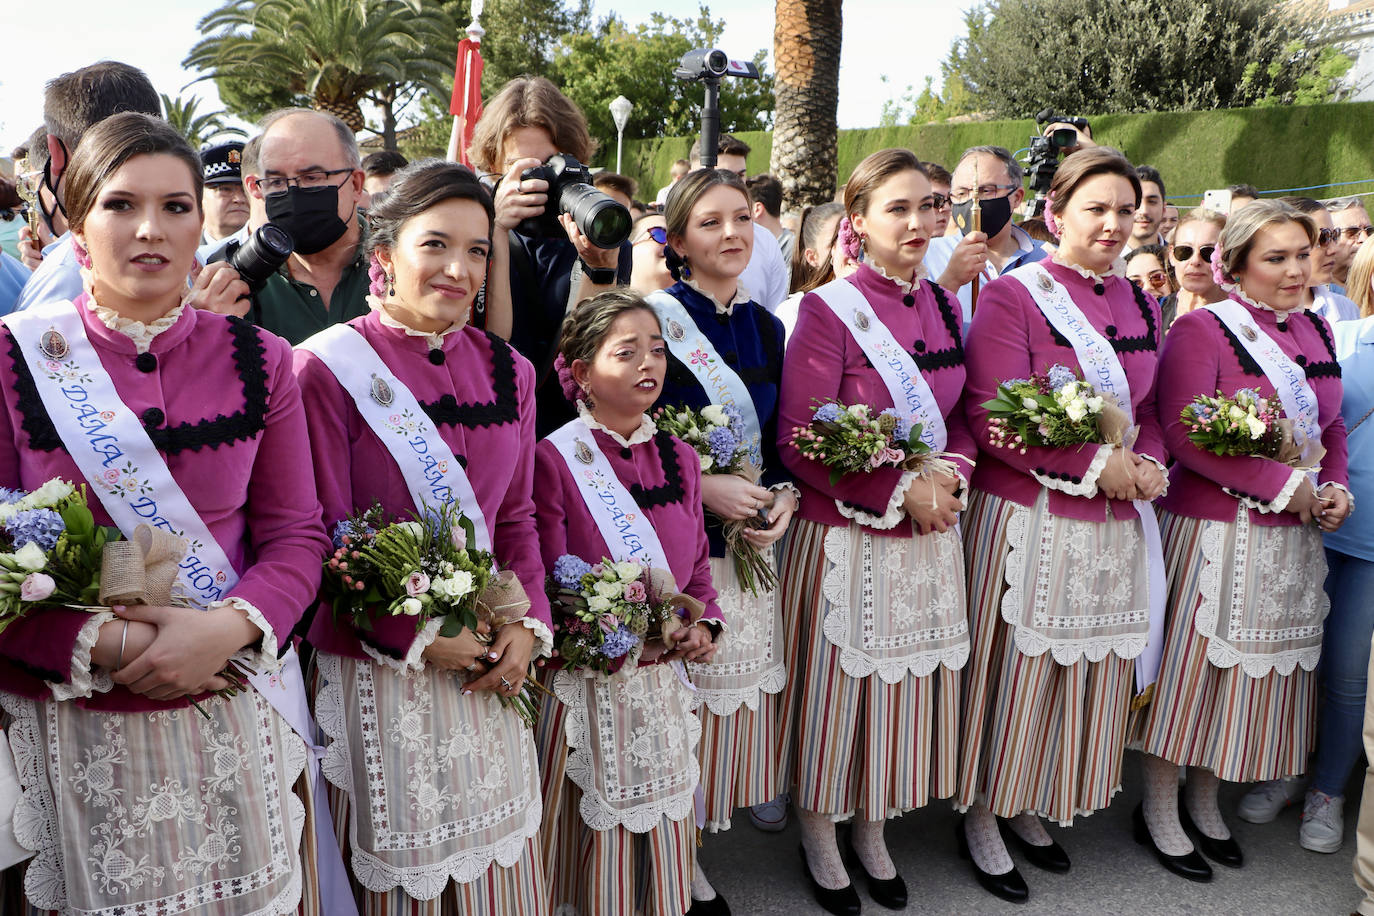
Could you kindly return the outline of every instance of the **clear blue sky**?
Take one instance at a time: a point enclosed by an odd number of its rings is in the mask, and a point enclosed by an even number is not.
[[[197,75],[181,70],[180,62],[199,36],[194,25],[202,15],[219,5],[211,0],[136,0],[121,4],[100,0],[66,0],[53,7],[7,0],[0,4],[0,34],[6,38],[0,77],[0,155],[5,155],[42,122],[42,84],[51,77],[104,58],[121,60],[143,68],[160,91],[174,96]],[[839,120],[841,128],[876,125],[883,101],[909,84],[920,88],[929,74],[939,83],[939,64],[961,27],[962,12],[973,0],[845,0]],[[709,3],[714,18],[728,22],[721,46],[734,57],[748,57],[762,48],[771,55],[774,4],[768,0]],[[633,25],[656,11],[682,18],[696,16],[696,0],[593,0],[598,18],[614,10]],[[203,96],[202,112],[220,107],[212,82],[194,85],[186,92]],[[482,21],[488,31],[500,28],[498,22]],[[891,81],[885,87],[878,78],[885,73]]]

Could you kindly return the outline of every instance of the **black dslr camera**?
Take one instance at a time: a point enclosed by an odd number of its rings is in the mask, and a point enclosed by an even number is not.
[[[1090,130],[1087,119],[1079,116],[1064,116],[1056,114],[1052,109],[1046,108],[1035,115],[1036,124],[1042,128],[1042,132],[1031,137],[1026,171],[1030,180],[1030,188],[1034,196],[1034,216],[1039,216],[1043,211],[1043,202],[1049,191],[1057,168],[1059,158],[1065,150],[1077,146],[1079,142],[1079,130]],[[1058,128],[1047,135],[1043,133],[1043,125],[1056,123],[1069,124],[1074,126]]]
[[[549,202],[541,216],[524,219],[516,228],[517,232],[530,237],[566,237],[558,216],[567,213],[571,215],[580,232],[594,245],[603,249],[616,248],[628,238],[633,220],[627,208],[592,186],[592,176],[588,168],[569,155],[559,153],[552,156],[542,165],[528,169],[521,175],[522,179],[541,179],[547,182]]]
[[[294,244],[290,235],[278,226],[269,223],[260,227],[242,242],[231,242],[210,259],[212,263],[221,260],[228,261],[250,289],[250,296],[260,292],[270,276],[278,271],[293,252]]]

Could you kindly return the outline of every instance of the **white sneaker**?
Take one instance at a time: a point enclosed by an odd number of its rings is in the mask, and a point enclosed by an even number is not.
[[[751,806],[749,813],[750,820],[756,828],[766,832],[781,832],[786,828],[788,821],[788,807],[790,803],[790,793],[782,793],[770,801],[759,805]]]
[[[1343,796],[1331,796],[1314,789],[1307,793],[1300,829],[1299,842],[1303,848],[1320,853],[1335,853],[1341,848],[1343,841]]]
[[[1258,783],[1243,797],[1238,807],[1238,814],[1243,820],[1255,824],[1265,824],[1273,821],[1284,807],[1295,802],[1302,794],[1304,786],[1303,777],[1291,777]]]

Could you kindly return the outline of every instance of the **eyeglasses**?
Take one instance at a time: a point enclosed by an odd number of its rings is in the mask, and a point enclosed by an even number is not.
[[[979,199],[992,199],[1008,195],[1021,186],[1017,184],[987,184],[978,186],[977,191]],[[949,199],[953,204],[962,204],[972,199],[973,189],[965,188],[952,189]]]
[[[951,207],[951,197],[934,191],[932,198],[933,205],[936,210],[943,210]]]
[[[659,226],[653,226],[644,231],[644,233],[635,239],[631,244],[638,244],[646,239],[650,239],[655,243],[661,245],[666,245],[667,241],[666,234],[666,228]]]
[[[1374,225],[1359,226],[1345,227],[1338,230],[1347,240],[1353,240],[1357,238],[1362,234],[1367,238],[1374,236]]]
[[[1181,245],[1175,245],[1172,250],[1172,254],[1175,259],[1181,263],[1189,261],[1193,256],[1196,250],[1200,257],[1203,262],[1210,263],[1215,250],[1215,246],[1209,245],[1200,247],[1195,249],[1193,246]]]
[[[1165,285],[1168,280],[1167,274],[1162,270],[1156,270],[1143,275],[1127,278],[1140,285],[1147,285],[1157,287]]]
[[[332,185],[331,178],[335,176],[352,173],[355,169],[348,167],[334,170],[310,170],[295,176],[284,177],[280,176],[264,177],[252,176],[248,179],[265,197],[283,193],[293,184],[305,190],[318,190]],[[343,187],[341,182],[334,187]]]
[[[1330,229],[1324,228],[1319,230],[1317,240],[1318,246],[1324,246],[1335,243],[1340,238],[1340,230],[1332,228]]]

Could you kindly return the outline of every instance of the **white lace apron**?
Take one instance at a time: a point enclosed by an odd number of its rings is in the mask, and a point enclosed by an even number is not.
[[[1331,605],[1323,587],[1327,569],[1321,533],[1306,525],[1269,527],[1250,524],[1248,509],[1241,505],[1234,522],[1209,521],[1200,545],[1205,563],[1199,583],[1201,602],[1194,617],[1195,630],[1207,640],[1207,661],[1221,669],[1239,665],[1248,677],[1261,678],[1273,671],[1289,676],[1298,664],[1306,671],[1315,670],[1321,655],[1324,621]]]
[[[1070,666],[1083,657],[1095,663],[1113,651],[1122,659],[1132,659],[1143,653],[1149,634],[1149,568],[1142,559],[1145,548],[1140,523],[1134,519],[1095,522],[1055,515],[1048,509],[1048,490],[1043,488],[1032,507],[1016,506],[1007,524],[1008,552],[1005,575],[1008,588],[1002,599],[1002,618],[1014,628],[1016,648],[1028,656],[1038,656],[1049,650],[1057,663]]]
[[[840,650],[841,669],[850,677],[861,678],[876,673],[887,684],[897,683],[909,674],[924,678],[941,665],[956,671],[967,663],[970,647],[966,607],[963,553],[960,534],[954,529],[906,538],[874,536],[855,522],[845,527],[830,527],[824,538],[825,569],[822,589],[828,605],[823,626],[826,639]]]
[[[318,661],[324,684],[317,697],[316,718],[331,741],[322,764],[328,780],[349,794],[354,873],[363,886],[378,893],[400,886],[408,896],[425,901],[437,897],[451,880],[468,884],[484,875],[493,863],[508,868],[521,856],[526,840],[536,834],[543,815],[532,732],[489,691],[462,696],[460,680],[454,673],[428,666],[403,672],[374,662],[321,653]]]
[[[732,557],[710,559],[712,579],[718,593],[718,602],[729,623],[729,630],[721,635],[715,655],[710,663],[687,662],[687,668],[699,699],[713,714],[721,716],[733,714],[743,705],[757,711],[760,693],[777,694],[785,687],[786,671],[782,656],[779,589],[755,594],[741,586]],[[773,563],[773,550],[770,546],[763,553],[766,562]]]
[[[305,818],[304,806],[291,789],[307,763],[306,745],[260,693],[250,690],[230,700],[213,698],[201,701],[210,719],[190,708],[133,713],[96,713],[65,702],[37,702],[0,692],[0,702],[13,718],[8,734],[25,787],[15,818],[16,835],[24,845],[39,850],[25,877],[25,893],[36,907],[85,916],[174,916],[178,914],[256,916],[296,913],[301,894],[300,840]]]
[[[695,751],[701,734],[701,722],[693,713],[694,698],[679,665],[649,665],[607,676],[584,670],[559,670],[553,679],[553,691],[566,708],[565,734],[569,750],[566,774],[582,791],[580,812],[585,823],[594,830],[608,830],[619,826],[635,833],[646,833],[658,827],[664,817],[678,822],[692,815],[700,771]]]

